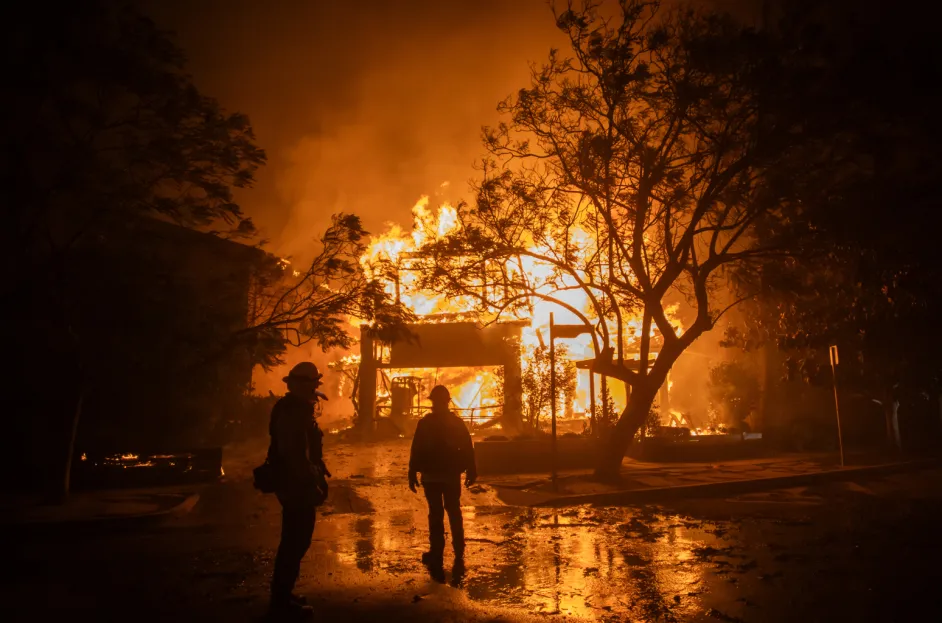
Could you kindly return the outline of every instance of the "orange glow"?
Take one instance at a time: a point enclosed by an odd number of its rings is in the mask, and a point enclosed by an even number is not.
[[[461,230],[459,210],[446,203],[433,210],[426,195],[414,205],[412,231],[407,233],[399,224],[389,224],[387,231],[371,240],[368,250],[359,261],[367,277],[381,281],[387,294],[401,302],[419,317],[419,322],[451,322],[459,320],[495,321],[496,311],[481,308],[479,301],[467,296],[449,296],[419,288],[419,272],[413,268],[425,245],[443,240]],[[579,311],[594,324],[600,322],[588,295],[572,275],[561,274],[550,263],[529,255],[522,255],[506,262],[503,268],[511,276],[525,276],[536,292],[556,299]],[[532,358],[536,347],[549,342],[549,317],[552,312],[557,324],[583,324],[579,316],[551,301],[533,296],[524,312],[504,312],[507,319],[531,321],[522,331],[521,356],[524,363]],[[468,409],[462,403],[471,400],[476,408],[483,406],[481,396],[491,397],[488,388],[498,384],[494,371],[482,369],[451,388],[457,406]],[[596,239],[590,230],[576,224],[558,233],[568,246],[587,256],[596,253]],[[577,381],[577,390],[572,405],[561,405],[559,412],[585,417],[589,404],[587,373],[581,372]],[[576,361],[596,357],[591,334],[582,334],[576,338],[564,340],[569,356]],[[629,359],[637,352],[642,330],[642,319],[638,316],[625,319],[623,345]],[[676,333],[683,329],[677,317],[678,305],[673,305],[664,310]],[[550,256],[554,249],[533,245],[529,250],[535,256]],[[618,335],[615,317],[603,319],[610,335]],[[650,337],[657,338],[657,330],[652,322]],[[578,277],[587,282],[592,276],[583,272]],[[613,383],[613,395],[624,392]],[[652,342],[651,358],[657,356]],[[385,398],[381,389],[379,397]]]

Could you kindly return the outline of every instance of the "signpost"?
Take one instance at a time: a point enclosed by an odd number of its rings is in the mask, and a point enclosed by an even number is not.
[[[837,421],[840,453],[841,465],[844,468],[844,455],[842,437],[837,384],[836,373],[836,368],[839,363],[838,354],[838,348],[836,344],[829,347],[830,364],[831,362],[835,407]]]
[[[558,487],[557,480],[557,421],[556,398],[555,357],[554,315],[551,311],[550,316],[550,383],[551,405],[551,480],[555,491]]]
[[[557,424],[555,350],[555,338],[574,338],[581,334],[590,332],[591,328],[585,324],[573,325],[556,325],[554,321],[554,314],[550,312],[550,382],[551,404],[551,430],[552,434],[551,445],[551,478],[554,490],[557,488]]]

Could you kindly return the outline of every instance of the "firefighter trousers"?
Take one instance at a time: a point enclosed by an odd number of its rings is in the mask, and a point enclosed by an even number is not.
[[[463,521],[460,503],[461,487],[460,479],[447,482],[423,482],[422,485],[429,509],[428,515],[429,525],[430,553],[434,556],[439,558],[443,555],[445,543],[444,522],[444,516],[447,511],[454,550],[457,557],[463,556],[465,546]]]
[[[272,603],[287,603],[290,599],[291,594],[299,575],[301,561],[310,547],[316,519],[316,506],[312,503],[299,503],[293,500],[283,499],[279,496],[282,506],[282,526],[281,539],[275,560],[271,588]]]

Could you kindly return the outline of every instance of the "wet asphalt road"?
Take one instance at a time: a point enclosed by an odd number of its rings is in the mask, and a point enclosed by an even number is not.
[[[857,483],[838,483],[712,500],[691,500],[652,507],[536,509],[503,506],[489,487],[464,495],[468,569],[462,578],[448,571],[444,585],[432,580],[417,559],[427,544],[424,499],[405,488],[402,446],[332,447],[332,498],[318,518],[314,544],[303,566],[299,590],[318,608],[321,621],[523,621],[588,620],[615,621],[938,621],[939,556],[942,552],[942,470],[928,470]],[[207,621],[259,621],[265,611],[267,582],[280,525],[276,500],[256,493],[244,477],[249,461],[227,467],[228,482],[203,489],[201,502],[191,514],[157,527],[105,534],[58,533],[10,535],[7,579],[2,590],[3,620],[40,620]]]

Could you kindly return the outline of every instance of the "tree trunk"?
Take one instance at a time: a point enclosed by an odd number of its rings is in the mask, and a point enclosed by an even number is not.
[[[72,415],[71,422],[65,455],[61,481],[57,492],[57,498],[60,503],[64,502],[69,496],[71,489],[71,471],[73,463],[76,439],[84,401],[84,392],[80,387]]]
[[[901,452],[902,448],[901,443],[898,415],[899,402],[895,398],[891,398],[885,406],[885,411],[887,423],[887,432],[889,441],[892,449],[896,452]]]
[[[652,391],[649,387],[635,385],[632,389],[625,409],[615,426],[600,457],[600,462],[595,471],[596,477],[603,480],[614,480],[619,477],[622,461],[638,431],[644,423],[653,403],[658,386],[648,378],[646,385],[651,385],[655,387]]]
[[[62,343],[65,348],[64,357],[72,362],[74,384],[67,389],[73,390],[74,402],[71,406],[71,416],[61,470],[59,482],[49,482],[50,493],[57,503],[64,503],[70,494],[71,486],[71,472],[74,456],[75,444],[84,401],[86,384],[84,360],[79,335],[75,328],[73,304],[69,294],[69,266],[63,253],[53,247],[53,261],[55,302],[58,306],[61,324],[60,329],[63,337]]]
[[[753,432],[764,430],[765,424],[768,418],[769,401],[769,393],[775,381],[771,377],[773,367],[770,361],[771,357],[771,349],[768,344],[763,344],[758,351],[760,388],[758,411],[758,415]]]

